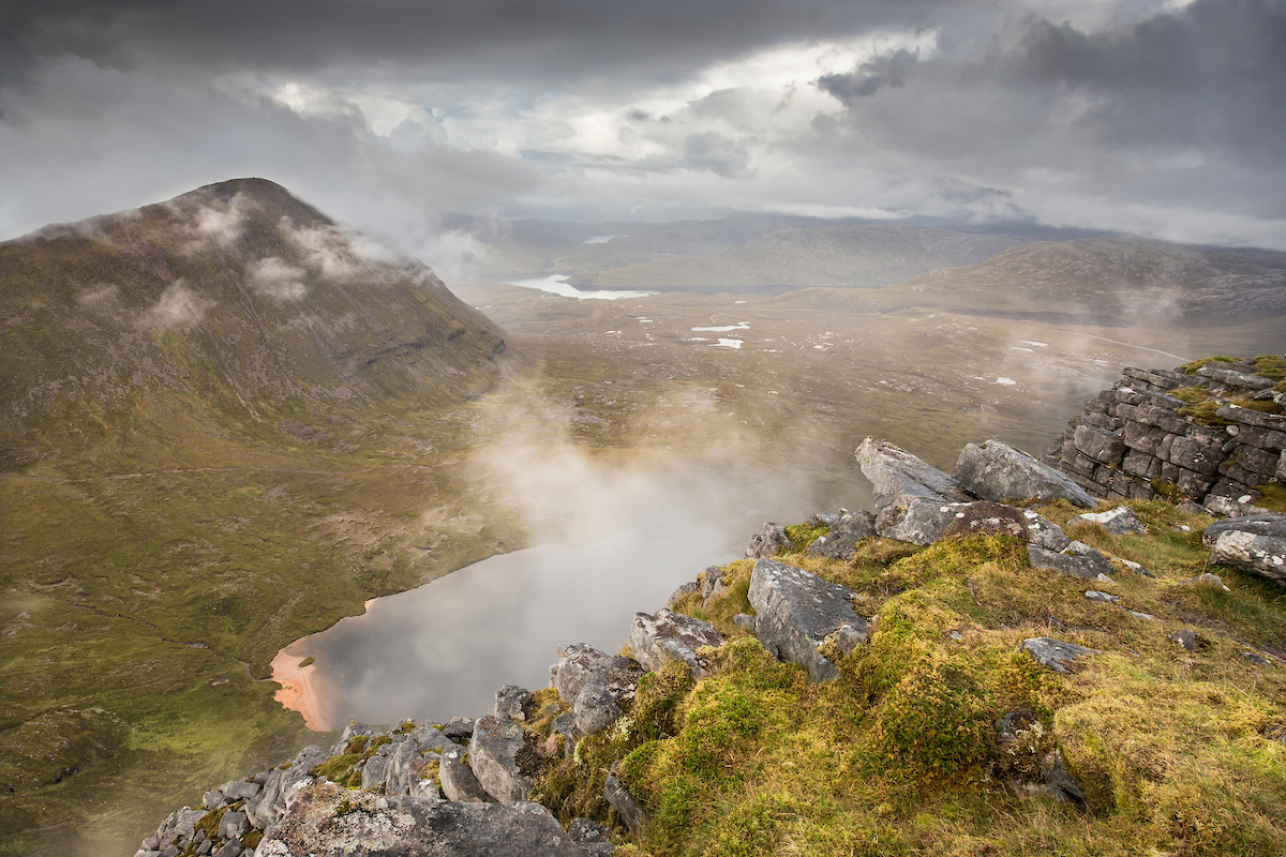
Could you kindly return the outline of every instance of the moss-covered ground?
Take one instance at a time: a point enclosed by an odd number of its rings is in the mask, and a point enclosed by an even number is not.
[[[1151,533],[1114,537],[1093,526],[1073,527],[1069,534],[1146,567],[1154,579],[1122,570],[1107,588],[1120,603],[1089,601],[1086,582],[1031,568],[1021,543],[989,536],[945,541],[923,549],[876,540],[863,541],[851,562],[792,556],[782,558],[856,591],[855,608],[876,623],[870,641],[840,662],[841,679],[813,684],[801,667],[776,662],[731,617],[752,610],[745,599],[753,560],[727,566],[728,590],[706,605],[690,594],[675,609],[713,622],[731,641],[717,653],[717,674],[696,683],[678,663],[643,678],[634,710],[612,731],[580,741],[575,757],[547,776],[536,794],[565,819],[579,813],[614,820],[597,791],[612,763],[651,816],[647,834],[624,853],[663,855],[1033,855],[1276,855],[1286,832],[1286,590],[1233,569],[1207,566],[1199,530],[1210,521],[1152,501],[1133,506]],[[1098,650],[1065,677],[1043,669],[1019,650],[1023,639],[1048,635]],[[1021,784],[1039,781],[1056,752],[1085,791],[1086,802],[1058,802]],[[1001,719],[1016,712],[1028,725],[1013,743],[998,740]],[[1197,648],[1189,652],[1168,638],[1181,627],[1197,631]],[[1189,581],[1208,569],[1221,575],[1229,591]],[[1041,508],[1049,518],[1065,523],[1075,511],[1062,504]],[[1244,657],[1247,651],[1269,659],[1266,667]]]

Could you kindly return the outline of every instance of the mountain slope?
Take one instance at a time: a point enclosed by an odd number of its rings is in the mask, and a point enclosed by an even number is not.
[[[251,179],[208,186],[166,203],[79,224],[55,227],[0,246],[0,371],[0,428],[12,451],[17,437],[45,431],[47,420],[68,415],[87,400],[109,415],[128,409],[137,397],[190,396],[243,418],[260,421],[289,402],[373,401],[388,395],[427,395],[438,403],[462,400],[480,387],[504,341],[495,325],[454,297],[428,269],[361,240],[271,182]]]
[[[1269,318],[1286,314],[1286,254],[1251,250],[1221,250],[1129,237],[1112,237],[1036,243],[1012,248],[980,264],[929,273],[880,292],[880,301],[890,307],[929,306],[961,311],[994,314],[1054,313],[1126,324],[1145,319],[1152,323],[1191,325]]]
[[[507,366],[501,330],[449,293],[428,268],[369,244],[271,182],[251,179],[212,185],[145,209],[54,227],[0,246],[0,683],[11,692],[0,695],[0,854],[122,853],[148,803],[180,795],[198,776],[224,777],[246,759],[306,742],[302,722],[275,704],[267,664],[282,645],[357,612],[372,596],[405,589],[491,554],[513,533],[495,530],[456,472],[471,430],[468,403],[497,382]]]
[[[1020,237],[1001,235],[983,235],[899,225],[846,225],[778,230],[756,238],[741,246],[712,255],[667,259],[610,270],[602,270],[573,276],[572,284],[604,288],[763,285],[876,287],[895,283],[937,268],[977,263],[1026,241]]]

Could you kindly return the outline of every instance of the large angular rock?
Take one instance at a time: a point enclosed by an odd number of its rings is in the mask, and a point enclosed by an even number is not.
[[[1121,431],[1109,431],[1099,426],[1082,423],[1075,428],[1072,440],[1074,449],[1097,462],[1110,465],[1119,465],[1125,453],[1126,447]]]
[[[291,812],[267,833],[254,853],[259,857],[364,857],[371,854],[386,857],[587,857],[587,851],[572,840],[547,810],[535,803],[487,804],[435,801],[409,796],[380,796],[319,782],[304,789]]]
[[[448,751],[442,757],[439,767],[439,779],[444,796],[450,801],[472,803],[488,803],[492,798],[479,781],[470,767],[462,761],[463,751],[458,747],[453,751]]]
[[[875,518],[871,513],[863,511],[853,512],[842,510],[833,520],[827,523],[830,529],[827,535],[819,538],[809,545],[808,556],[836,559],[848,559],[852,556],[857,544],[862,540],[876,535]]]
[[[758,613],[755,632],[764,647],[777,658],[806,666],[813,680],[820,681],[839,677],[838,667],[818,651],[830,636],[847,625],[863,640],[869,632],[869,624],[855,613],[850,603],[855,594],[845,587],[825,581],[803,570],[766,558],[755,563],[747,597]]]
[[[876,518],[876,528],[879,535],[888,539],[922,545],[928,545],[940,538],[950,525],[969,507],[969,503],[953,503],[922,497],[903,496],[883,507]]]
[[[531,692],[523,688],[513,685],[506,685],[497,690],[494,712],[495,717],[524,723],[533,714],[534,698]]]
[[[517,723],[487,715],[476,720],[469,752],[470,766],[485,790],[499,802],[509,803],[525,800],[530,796],[533,783],[530,777],[524,775],[519,769],[517,758],[524,745],[523,729]]]
[[[996,502],[986,501],[979,501],[969,504],[955,513],[954,519],[942,534],[942,538],[962,537],[979,534],[1008,536],[1025,540],[1029,539],[1029,528],[1022,510]]]
[[[316,745],[309,745],[298,753],[287,768],[278,768],[271,771],[260,792],[246,802],[245,810],[251,823],[255,828],[263,830],[279,819],[286,810],[298,787],[310,778],[310,770],[328,759],[331,755]]]
[[[1057,553],[1066,549],[1071,543],[1060,527],[1033,510],[1024,510],[1023,515],[1027,522],[1029,543],[1048,551]]]
[[[384,774],[385,793],[393,795],[408,794],[421,791],[421,775],[429,759],[421,755],[417,741],[407,736],[393,744],[387,758],[387,764]],[[436,786],[431,791],[436,797]],[[435,752],[431,758],[438,758]]]
[[[855,453],[863,474],[872,482],[875,505],[878,511],[893,503],[905,505],[912,498],[920,498],[939,503],[968,502],[973,499],[953,477],[927,464],[914,455],[894,445],[873,437],[866,437]]]
[[[1074,661],[1085,656],[1098,653],[1096,650],[1048,637],[1025,639],[1020,648],[1039,664],[1060,674],[1067,675]]]
[[[700,620],[662,608],[654,616],[644,613],[636,613],[627,642],[632,653],[645,670],[656,671],[672,660],[680,660],[688,664],[694,675],[699,678],[708,674],[708,664],[696,653],[701,647],[721,647],[726,641],[714,627]]]
[[[1116,569],[1105,555],[1093,548],[1078,541],[1071,541],[1066,549],[1059,552],[1050,551],[1033,543],[1028,544],[1029,563],[1034,567],[1050,570],[1091,581],[1110,576]]]
[[[968,444],[961,453],[952,475],[964,489],[985,500],[1035,499],[1044,500],[1064,499],[1081,508],[1093,508],[1098,504],[1092,497],[1065,476],[1026,453],[993,438],[980,445]]]
[[[1219,535],[1214,545],[1213,556],[1214,561],[1234,566],[1282,584],[1286,584],[1286,537],[1263,535],[1241,530],[1228,530]]]
[[[1275,538],[1286,538],[1286,515],[1275,513],[1269,513],[1228,518],[1215,522],[1202,531],[1202,542],[1208,546],[1213,546],[1224,533],[1234,531]]]
[[[560,648],[561,661],[551,667],[554,685],[564,702],[571,705],[579,738],[605,728],[622,714],[628,700],[632,698],[643,669],[636,660],[615,655],[608,655],[583,643]]]

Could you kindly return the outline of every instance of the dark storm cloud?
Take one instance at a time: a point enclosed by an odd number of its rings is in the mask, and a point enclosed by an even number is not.
[[[1136,202],[1213,202],[1228,209],[1261,216],[1286,217],[1286,41],[1286,3],[1275,0],[1199,0],[1186,8],[1091,30],[1029,16],[996,36],[988,48],[975,56],[940,55],[923,59],[902,51],[864,63],[850,74],[822,76],[816,84],[844,104],[865,141],[948,160],[994,178],[1030,166],[1068,173],[1087,192],[1134,192]]]
[[[466,67],[471,78],[510,74],[519,69],[545,80],[577,78],[589,71],[608,76],[625,71],[662,76],[779,41],[828,38],[906,19],[912,10],[938,4],[919,2],[820,0],[544,0],[231,0],[215,3],[198,0],[130,0],[108,3],[97,0],[42,0],[7,14],[5,23],[15,42],[33,56],[72,54],[121,69],[219,71],[251,69],[292,73],[356,66],[378,74],[378,64],[434,68],[444,74]]]

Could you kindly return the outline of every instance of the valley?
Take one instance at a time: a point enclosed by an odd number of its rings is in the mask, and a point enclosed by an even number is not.
[[[274,701],[269,662],[289,642],[360,612],[366,599],[408,589],[491,555],[541,543],[588,544],[630,522],[633,495],[687,496],[674,510],[742,541],[767,520],[869,505],[870,491],[852,456],[864,436],[879,435],[947,469],[963,444],[993,437],[1038,454],[1124,365],[1170,366],[1210,354],[1286,351],[1275,259],[1193,260],[1194,297],[1149,315],[1153,301],[1107,297],[1166,288],[1165,271],[1141,283],[1123,282],[1091,252],[1042,288],[1023,288],[1028,273],[1064,244],[987,244],[1001,255],[885,288],[809,288],[777,295],[675,292],[605,301],[560,297],[495,281],[439,282],[427,268],[372,248],[277,186],[223,184],[147,209],[0,245],[3,334],[0,436],[0,677],[6,689],[0,704],[0,854],[127,853],[162,809],[196,801],[199,788],[281,760],[317,737]],[[718,223],[689,234],[685,248],[730,254],[796,220],[729,235]],[[590,223],[572,236],[584,254],[622,252],[621,240],[582,244],[621,225]],[[655,235],[646,253],[606,272],[653,264],[664,245]],[[660,285],[633,273],[609,284]]]

